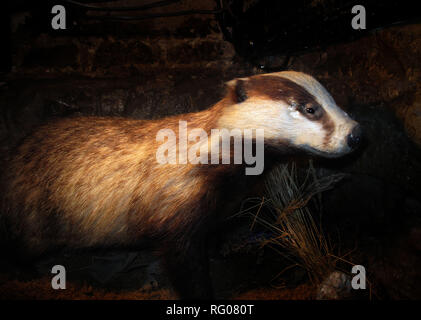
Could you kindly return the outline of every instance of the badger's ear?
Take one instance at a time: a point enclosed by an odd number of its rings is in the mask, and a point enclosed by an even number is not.
[[[232,98],[236,103],[240,103],[244,101],[248,98],[247,94],[246,85],[247,79],[235,79],[226,83],[230,94]]]

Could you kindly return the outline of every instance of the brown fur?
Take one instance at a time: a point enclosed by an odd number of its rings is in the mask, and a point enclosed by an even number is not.
[[[201,127],[210,133],[219,110],[228,102],[224,100],[205,112],[177,116],[153,121],[90,117],[73,118],[51,123],[40,128],[19,147],[6,172],[6,182],[9,187],[5,191],[6,215],[20,215],[12,219],[18,222],[13,231],[26,238],[26,243],[35,251],[43,250],[47,245],[44,238],[51,228],[51,236],[55,243],[76,247],[109,244],[131,244],[145,234],[173,234],[190,227],[189,214],[182,214],[199,206],[197,201],[212,202],[207,196],[214,179],[228,169],[223,166],[212,175],[205,176],[198,171],[192,170],[194,165],[160,165],[155,158],[155,152],[160,144],[155,141],[156,133],[163,128],[169,128],[178,133],[179,120],[187,121],[190,128]]]
[[[202,226],[208,229],[216,217],[210,218],[211,213],[218,215],[224,210],[230,210],[227,201],[235,202],[235,197],[244,192],[244,172],[241,165],[213,165],[171,164],[161,165],[157,162],[155,153],[159,145],[156,141],[156,133],[163,128],[169,128],[178,133],[179,120],[187,121],[190,128],[202,127],[209,135],[222,109],[233,103],[230,92],[225,99],[206,111],[181,115],[153,121],[91,117],[70,118],[50,123],[39,128],[20,145],[4,173],[1,211],[9,232],[16,241],[13,251],[25,259],[39,256],[48,250],[57,247],[79,248],[112,246],[125,247],[137,247],[148,239],[160,245],[173,283],[183,298],[203,298],[211,296],[209,274],[206,262],[206,252],[202,245],[206,234]],[[227,190],[236,190],[235,194],[227,194]]]

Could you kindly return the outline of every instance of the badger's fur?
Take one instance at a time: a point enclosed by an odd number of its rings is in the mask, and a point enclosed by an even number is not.
[[[281,161],[283,154],[304,151],[308,153],[330,157],[343,155],[351,151],[346,139],[357,124],[345,112],[338,108],[329,93],[311,76],[296,72],[280,72],[229,81],[226,96],[211,108],[201,112],[179,115],[157,120],[135,120],[119,118],[78,117],[52,122],[39,128],[19,145],[3,175],[1,213],[9,232],[20,245],[15,250],[22,255],[36,256],[54,247],[80,248],[102,246],[137,246],[146,238],[160,244],[167,266],[173,275],[174,283],[183,297],[207,297],[211,293],[206,260],[206,250],[202,248],[208,228],[223,211],[227,211],[226,203],[232,203],[257,177],[245,177],[243,165],[157,164],[155,154],[160,143],[156,141],[157,132],[164,127],[177,132],[180,119],[187,122],[189,128],[202,128],[207,132],[214,128],[264,129],[266,170],[272,161]]]

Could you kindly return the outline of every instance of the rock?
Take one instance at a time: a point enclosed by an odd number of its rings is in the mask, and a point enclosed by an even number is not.
[[[421,91],[416,94],[415,100],[405,111],[403,115],[403,120],[405,127],[405,129],[409,137],[421,148]]]
[[[346,299],[351,297],[351,280],[349,276],[342,272],[338,271],[334,271],[322,282],[318,289],[316,300],[335,300]]]

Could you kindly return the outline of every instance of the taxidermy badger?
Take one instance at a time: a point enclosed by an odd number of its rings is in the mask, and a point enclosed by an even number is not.
[[[311,76],[298,72],[283,72],[257,75],[228,82],[226,96],[209,109],[200,112],[178,115],[156,120],[137,120],[120,118],[82,117],[57,120],[38,128],[17,147],[4,171],[2,179],[1,219],[6,227],[15,252],[19,258],[29,260],[56,248],[135,247],[150,239],[159,249],[175,288],[183,298],[206,298],[212,295],[205,244],[207,233],[224,212],[237,209],[226,205],[243,194],[258,179],[275,163],[301,153],[326,157],[340,157],[350,152],[358,145],[360,138],[360,126],[340,109],[325,88]],[[211,132],[215,129],[235,130],[244,140],[244,150],[247,145],[264,152],[264,163],[255,174],[246,174],[244,161],[233,161],[235,151],[215,158],[220,162],[212,161],[210,151],[222,138],[214,139]],[[251,135],[241,134],[247,130],[255,130]],[[182,155],[180,151],[187,151],[188,157]],[[175,132],[176,140],[168,132]]]

